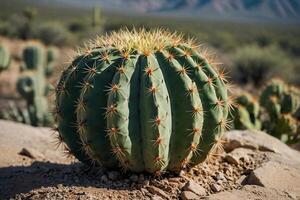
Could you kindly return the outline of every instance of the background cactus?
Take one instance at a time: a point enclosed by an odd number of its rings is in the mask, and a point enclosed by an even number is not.
[[[300,118],[298,113],[300,109],[300,92],[297,88],[289,86],[282,81],[278,79],[274,79],[266,86],[261,95],[260,101],[262,106],[264,107],[268,114],[268,120],[266,120],[264,127],[269,133],[278,138],[279,138],[288,143],[293,143],[300,140],[300,124],[299,122]]]
[[[261,128],[260,112],[260,108],[259,104],[254,97],[253,97],[248,93],[244,93],[237,97],[236,102],[236,108],[234,111],[234,128],[243,130],[246,129],[255,129],[260,130]]]
[[[38,70],[39,67],[44,67],[45,61],[45,51],[43,46],[37,43],[35,44],[34,44],[26,46],[24,50],[23,51],[23,58],[25,69],[30,70]]]
[[[47,55],[46,66],[45,73],[47,77],[50,77],[53,73],[55,60],[56,60],[58,56],[58,52],[56,48],[55,47],[51,47],[47,49]]]
[[[15,104],[10,104],[10,106],[2,111],[0,117],[4,119],[12,120],[33,125],[34,126],[47,126],[52,125],[53,121],[52,115],[50,115],[47,97],[48,94],[52,88],[47,82],[47,78],[53,73],[53,65],[54,61],[57,57],[57,49],[53,47],[46,49],[41,44],[37,43],[32,43],[24,48],[23,53],[23,62],[21,66],[21,74],[17,81],[16,88],[18,92],[26,101],[27,107],[25,108],[20,108]]]
[[[49,114],[49,109],[47,100],[48,86],[47,81],[45,76],[46,72],[45,73],[46,69],[45,65],[46,61],[45,50],[42,45],[36,44],[28,46],[24,49],[23,56],[25,66],[24,70],[22,74],[19,78],[17,82],[17,90],[22,97],[26,100],[28,112],[30,117],[30,121],[32,125],[37,126],[43,126],[47,125],[51,122],[51,118]]]
[[[124,169],[136,172],[145,171],[158,174],[164,170],[177,171],[186,167],[196,165],[214,154],[220,145],[220,139],[228,124],[227,117],[230,106],[224,74],[217,71],[204,51],[199,51],[197,47],[190,42],[185,42],[182,37],[165,31],[155,30],[148,32],[142,29],[138,31],[120,31],[105,37],[100,37],[74,59],[69,67],[63,72],[56,89],[56,99],[55,118],[58,124],[58,139],[65,144],[65,149],[85,163],[96,163],[108,168],[114,168],[118,165]]]
[[[10,60],[11,60],[9,51],[2,45],[0,45],[0,73],[8,68],[10,64]]]
[[[92,18],[92,26],[94,29],[98,28],[101,24],[101,8],[99,6],[95,6],[93,9]]]
[[[11,120],[11,121],[15,121],[26,124],[31,124],[31,123],[28,111],[27,109],[22,109],[17,106],[12,100],[10,103],[9,101],[9,105],[7,109],[3,110],[0,111],[0,119]]]

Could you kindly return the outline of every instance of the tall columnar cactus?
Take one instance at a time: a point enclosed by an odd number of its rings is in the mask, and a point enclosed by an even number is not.
[[[101,10],[99,6],[97,6],[93,8],[92,19],[92,26],[94,29],[98,27],[101,23]]]
[[[0,73],[8,68],[10,64],[10,60],[11,60],[9,51],[2,45],[0,45]]]
[[[260,101],[262,105],[268,113],[269,119],[265,124],[265,128],[273,135],[281,139],[286,142],[291,143],[300,140],[300,117],[298,113],[300,109],[300,90],[296,88],[289,86],[282,81],[278,79],[274,79],[268,84],[262,92]]]
[[[260,113],[260,107],[258,103],[254,97],[247,93],[242,93],[236,100],[236,107],[234,111],[234,127],[237,129],[242,129],[240,130],[249,129],[255,129],[260,130],[261,128]]]
[[[212,155],[220,145],[220,139],[228,124],[227,117],[230,106],[224,74],[218,72],[206,55],[190,42],[184,41],[182,37],[165,31],[155,30],[148,32],[142,29],[138,31],[120,31],[105,37],[101,37],[92,43],[90,47],[76,56],[69,67],[63,72],[56,89],[56,101],[55,118],[58,124],[59,140],[65,143],[65,149],[85,163],[97,163],[108,168],[119,167],[136,172],[146,171],[152,173],[159,173],[165,170],[177,171],[186,167],[196,165]]]
[[[17,89],[20,94],[26,101],[31,123],[32,125],[37,126],[41,126],[46,125],[50,122],[50,118],[48,108],[47,98],[46,97],[48,88],[45,75],[45,52],[44,47],[38,44],[27,46],[24,50],[23,55],[25,66],[24,70],[17,82]]]

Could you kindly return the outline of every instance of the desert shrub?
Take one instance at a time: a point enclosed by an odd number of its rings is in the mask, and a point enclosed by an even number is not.
[[[273,44],[274,43],[274,39],[270,33],[268,31],[267,33],[265,32],[258,34],[255,38],[256,43],[261,47],[266,47]]]
[[[37,28],[35,35],[35,39],[39,39],[44,43],[48,45],[57,45],[59,46],[67,44],[70,42],[71,38],[72,37],[70,33],[65,27],[58,23],[46,23]]]
[[[236,45],[237,47],[237,42],[232,34],[228,32],[224,32],[220,31],[222,32],[216,32],[214,36],[210,39],[209,43],[216,48],[221,49],[226,51],[235,49]]]
[[[31,37],[32,37],[34,27],[33,29],[33,27],[34,25],[29,23],[26,17],[22,15],[13,15],[9,17],[6,22],[3,22],[1,26],[1,34],[5,35],[9,37],[16,38],[27,39]]]
[[[232,76],[234,80],[240,83],[246,84],[251,83],[257,86],[261,85],[265,81],[274,76],[279,76],[283,78],[287,78],[291,72],[293,67],[287,55],[277,47],[273,46],[262,48],[255,45],[252,45],[238,48],[233,56],[233,65],[231,70]]]
[[[68,26],[69,31],[73,33],[82,32],[86,31],[88,28],[88,24],[85,23],[81,21],[72,21],[74,22],[70,22]]]
[[[281,48],[290,53],[291,55],[296,56],[300,56],[300,38],[298,37],[286,36],[284,37],[279,40],[279,44]]]

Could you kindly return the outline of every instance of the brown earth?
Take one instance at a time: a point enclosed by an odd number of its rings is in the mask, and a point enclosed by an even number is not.
[[[262,132],[246,131],[234,131],[226,133],[224,147],[225,151],[220,153],[215,159],[206,162],[186,172],[183,171],[179,174],[167,173],[159,177],[154,177],[148,174],[121,173],[117,171],[109,171],[99,168],[89,168],[71,158],[65,158],[61,149],[56,150],[51,131],[47,128],[37,128],[12,122],[0,120],[0,199],[151,199],[155,200],[166,199],[207,199],[211,200],[220,199],[230,200],[245,199],[300,199],[300,153],[290,148],[276,139]]]

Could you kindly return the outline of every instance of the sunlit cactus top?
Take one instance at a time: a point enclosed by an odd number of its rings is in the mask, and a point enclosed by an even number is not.
[[[81,50],[71,63],[69,67],[64,70],[56,89],[56,106],[54,113],[56,118],[59,143],[63,142],[66,151],[74,155],[80,160],[88,164],[98,164],[107,168],[119,168],[136,172],[144,171],[157,174],[165,170],[176,171],[193,166],[203,161],[208,157],[212,157],[219,148],[222,134],[228,126],[227,116],[231,104],[227,94],[228,85],[223,72],[219,72],[205,50],[201,50],[190,40],[184,40],[182,35],[158,29],[148,31],[141,29],[132,31],[126,30],[114,32],[109,35],[99,37],[88,44],[86,48]]]

